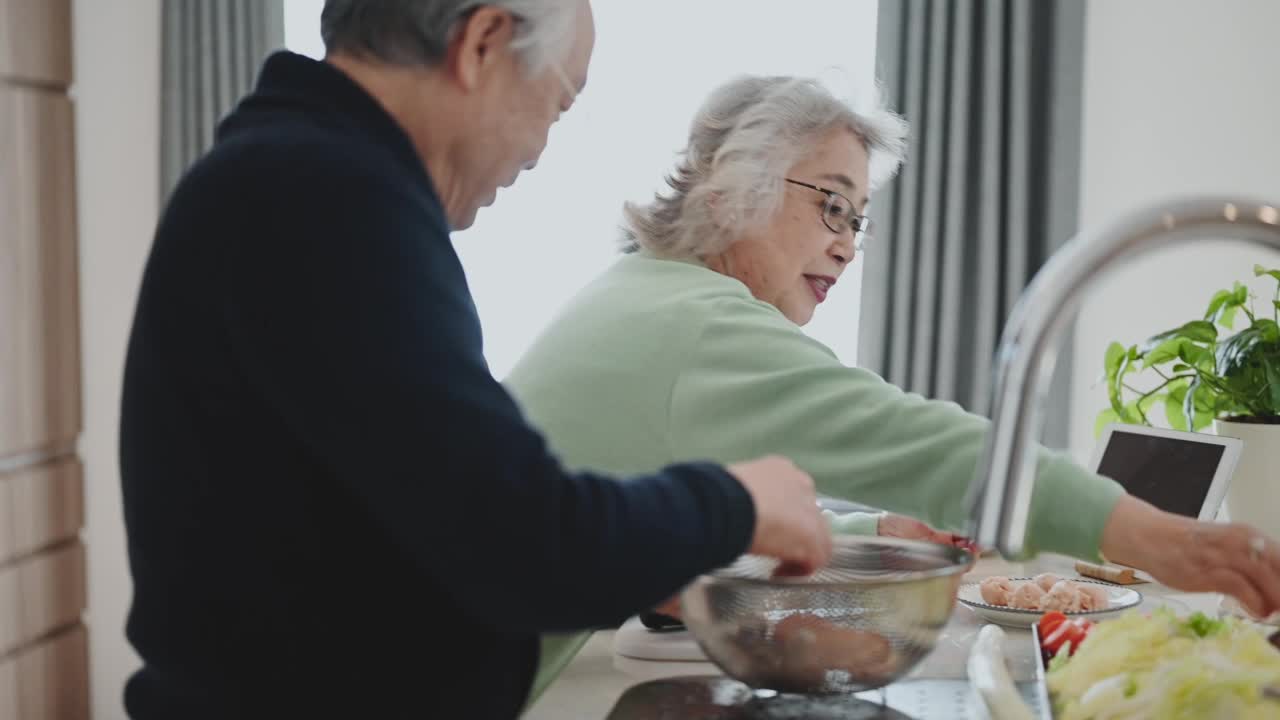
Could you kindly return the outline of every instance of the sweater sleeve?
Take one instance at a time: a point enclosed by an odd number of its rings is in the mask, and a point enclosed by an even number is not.
[[[253,227],[226,239],[225,314],[228,339],[246,378],[290,427],[294,441],[313,457],[319,482],[336,482],[352,498],[351,512],[371,515],[407,558],[405,573],[425,573],[454,597],[455,604],[496,628],[517,631],[552,631],[599,627],[618,622],[673,595],[698,574],[728,563],[747,549],[756,522],[751,498],[741,484],[718,465],[693,462],[625,481],[596,474],[566,472],[488,369],[481,351],[480,326],[439,207],[346,159],[337,169],[320,153],[314,158],[292,158],[282,182],[294,184],[287,193],[261,192]]]
[[[719,300],[673,390],[670,412],[673,438],[684,444],[678,452],[696,452],[725,462],[763,451],[784,454],[813,476],[820,493],[912,516],[953,532],[963,532],[968,521],[965,501],[989,422],[948,402],[928,400],[890,385],[871,372],[843,365],[826,347],[808,337],[771,307],[746,297]],[[1122,490],[1118,484],[1088,471],[1059,454],[1041,447],[1027,539],[1028,553],[1050,551],[1097,561],[1102,530]]]
[[[879,529],[879,523],[882,513],[854,512],[840,514],[825,509],[822,513],[833,533],[847,535],[878,535]]]

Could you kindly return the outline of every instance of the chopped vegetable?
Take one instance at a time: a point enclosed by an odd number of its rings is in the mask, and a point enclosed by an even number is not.
[[[1185,624],[1186,628],[1201,638],[1209,636],[1222,630],[1226,626],[1223,621],[1210,618],[1201,612],[1196,612],[1188,618]]]
[[[1055,704],[1055,717],[1061,720],[1160,718],[1237,718],[1241,720],[1280,720],[1280,703],[1263,699],[1260,688],[1280,684],[1280,653],[1256,627],[1234,618],[1216,620],[1198,613],[1183,619],[1164,607],[1146,615],[1135,612],[1095,625],[1084,642],[1057,654],[1049,665],[1047,682]]]
[[[1043,615],[1038,623],[1039,631],[1042,638],[1053,632],[1056,626],[1061,623],[1066,621],[1067,617],[1061,612],[1054,611],[1046,613]]]
[[[1094,624],[1086,619],[1080,618],[1069,620],[1061,612],[1051,612],[1044,615],[1038,624],[1042,647],[1049,653],[1051,657],[1055,657],[1062,652],[1063,648],[1068,648],[1067,654],[1073,651],[1072,648],[1078,648],[1088,635]]]
[[[1048,664],[1047,670],[1052,671],[1059,667],[1065,665],[1071,655],[1073,645],[1069,642],[1062,647],[1067,650],[1052,656]]]

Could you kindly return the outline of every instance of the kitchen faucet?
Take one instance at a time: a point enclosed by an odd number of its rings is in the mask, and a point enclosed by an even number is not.
[[[1043,419],[1041,413],[1063,335],[1085,295],[1108,270],[1155,249],[1207,238],[1241,240],[1280,251],[1280,204],[1245,198],[1191,197],[1144,208],[1095,231],[1085,231],[1071,240],[1041,268],[1013,309],[996,352],[990,427],[969,494],[970,534],[981,546],[997,548],[1007,558],[1021,558],[1034,484],[1035,439],[1039,436]]]

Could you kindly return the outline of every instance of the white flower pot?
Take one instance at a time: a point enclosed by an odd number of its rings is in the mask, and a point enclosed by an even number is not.
[[[1280,425],[1232,422],[1225,420],[1215,420],[1214,427],[1217,435],[1242,439],[1243,446],[1239,462],[1228,486],[1223,509],[1224,519],[1253,525],[1273,539],[1280,540]]]
[[[1238,464],[1229,484],[1219,519],[1245,523],[1253,526],[1274,540],[1280,541],[1280,425],[1234,422],[1215,419],[1214,430],[1217,435],[1242,439],[1243,446]],[[1220,610],[1239,615],[1243,614],[1238,605],[1229,596],[1223,600]],[[1277,624],[1277,617],[1267,620],[1272,624]]]

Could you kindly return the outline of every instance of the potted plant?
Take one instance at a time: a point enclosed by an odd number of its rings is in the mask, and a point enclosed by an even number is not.
[[[1098,415],[1098,429],[1113,421],[1150,425],[1151,410],[1161,407],[1166,420],[1173,429],[1200,430],[1218,421],[1238,425],[1280,425],[1280,271],[1254,266],[1255,276],[1267,275],[1277,280],[1277,291],[1266,313],[1255,314],[1247,287],[1237,282],[1232,290],[1221,290],[1213,296],[1203,317],[1128,347],[1114,341],[1107,350],[1104,363],[1110,406]],[[1160,380],[1150,390],[1140,391],[1129,384],[1129,378],[1147,373]],[[1241,313],[1247,317],[1249,326],[1223,337],[1220,328],[1231,332]]]
[[[1105,353],[1105,375],[1110,404],[1097,418],[1097,430],[1112,422],[1152,425],[1152,413],[1159,408],[1170,428],[1197,431],[1213,426],[1215,433],[1244,440],[1242,455],[1227,491],[1225,511],[1232,520],[1250,523],[1274,538],[1280,538],[1280,270],[1254,266],[1255,277],[1268,276],[1278,281],[1276,292],[1262,312],[1257,312],[1247,287],[1239,282],[1213,295],[1203,317],[1128,347],[1113,342]],[[1136,389],[1130,380],[1143,376],[1149,389]],[[1249,324],[1237,330],[1243,316]]]

